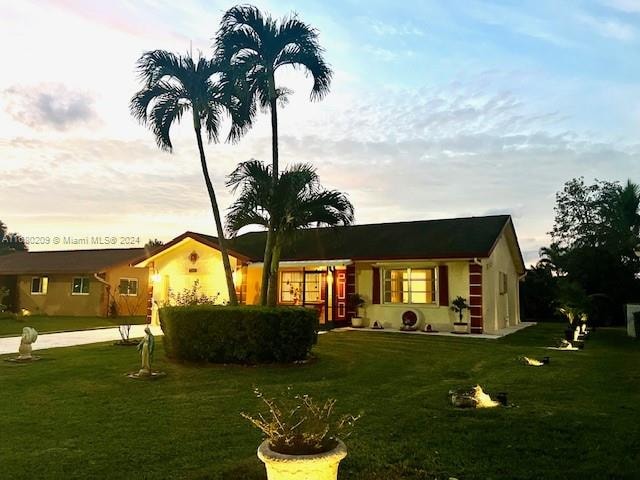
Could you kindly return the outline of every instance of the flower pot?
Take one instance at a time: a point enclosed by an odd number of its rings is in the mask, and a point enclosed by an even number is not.
[[[347,450],[345,445],[342,441],[338,440],[338,445],[333,449],[327,452],[311,455],[295,455],[281,454],[274,451],[270,448],[268,439],[259,446],[257,453],[259,459],[265,464],[268,480],[337,480],[339,463],[347,454]]]
[[[467,333],[468,329],[467,331],[468,323],[466,322],[454,322],[453,327],[454,325],[454,333],[463,334]]]
[[[351,322],[352,327],[360,328],[364,326],[364,319],[361,317],[355,316],[357,317],[352,317]]]

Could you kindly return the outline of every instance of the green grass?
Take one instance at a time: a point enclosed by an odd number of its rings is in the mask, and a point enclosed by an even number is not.
[[[559,338],[563,326],[554,324],[533,327],[497,341],[476,339],[359,332],[330,333],[320,336],[316,363],[290,366],[205,366],[172,364],[165,359],[160,345],[155,366],[169,374],[158,382],[135,382],[122,375],[138,366],[137,352],[105,344],[44,351],[42,361],[27,366],[0,362],[0,417],[2,478],[28,478],[266,479],[263,466],[254,455],[261,435],[239,416],[241,411],[256,412],[260,406],[251,393],[254,385],[273,395],[289,386],[319,398],[336,397],[340,413],[365,411],[353,436],[347,440],[349,455],[340,466],[340,479],[394,480],[403,479],[559,479],[638,478],[640,426],[640,343],[626,338],[622,330],[599,330],[581,352],[556,352],[540,349]],[[454,410],[447,404],[448,389],[480,383],[489,392],[507,391],[514,408],[471,411]],[[537,369],[520,365],[516,357],[551,355],[551,365]]]
[[[125,320],[122,318],[88,317],[74,316],[41,316],[33,315],[31,316],[12,318],[0,318],[0,337],[13,336],[18,336],[22,334],[22,329],[26,326],[30,326],[36,329],[40,333],[64,331],[71,331],[103,327],[115,327]],[[139,317],[123,317],[133,324],[139,324],[147,322],[143,315]]]

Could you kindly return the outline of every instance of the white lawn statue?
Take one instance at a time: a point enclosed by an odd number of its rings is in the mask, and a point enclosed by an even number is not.
[[[138,349],[141,353],[141,368],[137,375],[141,376],[148,376],[152,375],[151,364],[151,360],[155,347],[155,340],[153,335],[149,327],[147,326],[144,331],[145,331],[145,335],[138,345]]]
[[[38,332],[34,328],[30,327],[24,327],[19,348],[19,355],[16,360],[32,360],[32,344],[36,341],[38,336]]]
[[[579,337],[581,333],[580,332],[580,328],[581,327],[577,326],[574,331],[573,336],[573,341],[575,342],[579,341]]]

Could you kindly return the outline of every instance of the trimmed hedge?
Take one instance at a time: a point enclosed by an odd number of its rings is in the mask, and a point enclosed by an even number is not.
[[[222,363],[241,363],[246,364],[280,362],[284,363],[306,359],[317,339],[318,317],[317,310],[299,307],[283,307],[241,306],[237,307],[202,305],[189,306],[163,307],[159,313],[161,326],[164,333],[164,344],[166,355],[173,359],[187,361]]]

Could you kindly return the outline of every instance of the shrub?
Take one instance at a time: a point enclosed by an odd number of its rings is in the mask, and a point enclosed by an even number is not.
[[[337,416],[334,409],[336,399],[328,399],[323,403],[317,402],[307,395],[293,395],[291,391],[277,399],[268,399],[257,389],[253,392],[267,406],[267,411],[254,416],[244,413],[240,414],[262,432],[269,443],[270,448],[279,453],[293,455],[311,455],[330,451],[337,446],[339,437],[342,441],[349,436],[355,423],[362,416],[347,415]]]
[[[15,320],[17,316],[16,315],[15,313],[4,311],[0,311],[0,320],[7,319]]]
[[[164,345],[167,356],[172,359],[191,361],[206,361],[216,363],[254,363],[289,362],[306,359],[317,339],[318,317],[316,310],[300,307],[280,307],[242,306],[238,307],[205,305],[198,306],[185,306],[165,307],[160,309],[160,321],[164,336]]]

